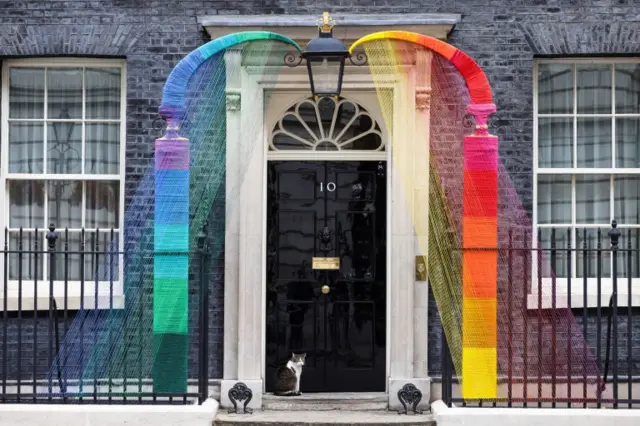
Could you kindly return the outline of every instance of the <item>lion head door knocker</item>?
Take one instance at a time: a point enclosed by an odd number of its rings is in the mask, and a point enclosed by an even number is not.
[[[357,181],[351,186],[352,192],[352,198],[356,200],[360,200],[363,196],[364,190],[362,183],[358,181]]]
[[[332,245],[333,231],[329,227],[325,226],[322,230],[320,230],[318,234],[318,238],[320,242],[320,250],[326,253],[332,250]]]

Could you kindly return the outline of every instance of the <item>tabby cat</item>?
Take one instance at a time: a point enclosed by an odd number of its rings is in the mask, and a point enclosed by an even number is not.
[[[303,394],[300,391],[300,381],[303,367],[305,363],[306,353],[300,354],[292,353],[292,356],[285,366],[279,367],[276,373],[275,395],[284,396],[298,396]]]

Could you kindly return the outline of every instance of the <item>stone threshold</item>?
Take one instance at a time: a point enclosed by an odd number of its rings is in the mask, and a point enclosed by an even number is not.
[[[263,409],[268,410],[287,411],[291,410],[302,411],[330,411],[334,410],[357,411],[382,411],[387,410],[388,404],[388,395],[383,392],[354,393],[348,392],[337,392],[333,393],[306,393],[300,396],[278,396],[271,394],[263,394]]]
[[[330,425],[362,425],[373,426],[395,424],[413,426],[435,426],[435,421],[431,415],[399,415],[395,412],[389,411],[376,412],[354,411],[344,411],[336,410],[334,411],[256,411],[252,414],[243,415],[237,414],[229,414],[225,411],[219,412],[214,421],[213,425],[226,426],[241,424],[250,425]]]

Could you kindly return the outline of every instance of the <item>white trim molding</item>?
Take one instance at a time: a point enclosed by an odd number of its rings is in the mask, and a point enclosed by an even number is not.
[[[416,125],[425,126],[424,115],[429,113],[428,105],[415,105],[415,89],[406,82],[410,75],[398,76],[395,70],[387,76],[377,75],[375,84],[367,69],[355,67],[344,76],[343,97],[363,107],[380,128],[380,133],[386,146],[394,140],[401,149],[374,151],[268,151],[269,137],[278,120],[294,104],[309,97],[308,78],[303,67],[283,71],[281,67],[265,68],[262,73],[253,73],[251,66],[242,66],[240,53],[228,53],[226,57],[228,73],[227,91],[241,94],[240,110],[227,110],[227,165],[226,184],[227,210],[225,246],[225,317],[224,378],[222,382],[222,407],[228,407],[229,403],[226,393],[238,381],[245,383],[254,392],[250,408],[261,408],[264,388],[266,341],[265,331],[266,265],[266,165],[268,160],[364,160],[387,161],[388,208],[387,227],[387,359],[386,373],[390,407],[400,406],[397,396],[397,387],[404,383],[413,383],[424,391],[423,404],[428,404],[430,388],[427,367],[427,343],[428,283],[415,281],[414,266],[416,254],[426,255],[426,237],[413,226],[412,217],[427,206],[421,195],[429,194],[426,186],[414,187],[413,175],[423,175],[428,163],[428,153],[422,152],[428,144],[428,132],[422,127],[413,131]],[[393,100],[393,115],[391,123],[385,121],[380,107],[378,94],[379,90],[389,90]],[[428,91],[430,81],[420,83],[421,88]],[[414,346],[414,341],[424,342]],[[418,179],[423,186],[425,179]]]
[[[342,13],[336,13],[333,17],[336,22],[334,29],[334,37],[341,39],[347,46],[365,35],[391,28],[397,31],[408,31],[422,34],[445,40],[455,25],[461,21],[461,14],[417,13],[364,14]],[[317,36],[317,20],[319,16],[309,15],[209,15],[198,17],[198,21],[206,30],[209,35],[213,39],[239,31],[275,31],[292,39],[299,43],[305,43]]]

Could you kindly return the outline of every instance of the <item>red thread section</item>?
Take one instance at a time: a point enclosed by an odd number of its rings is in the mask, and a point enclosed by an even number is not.
[[[460,50],[457,50],[450,60],[463,76],[465,78],[472,101],[475,104],[492,104],[492,92],[487,77],[479,65],[470,57]]]

